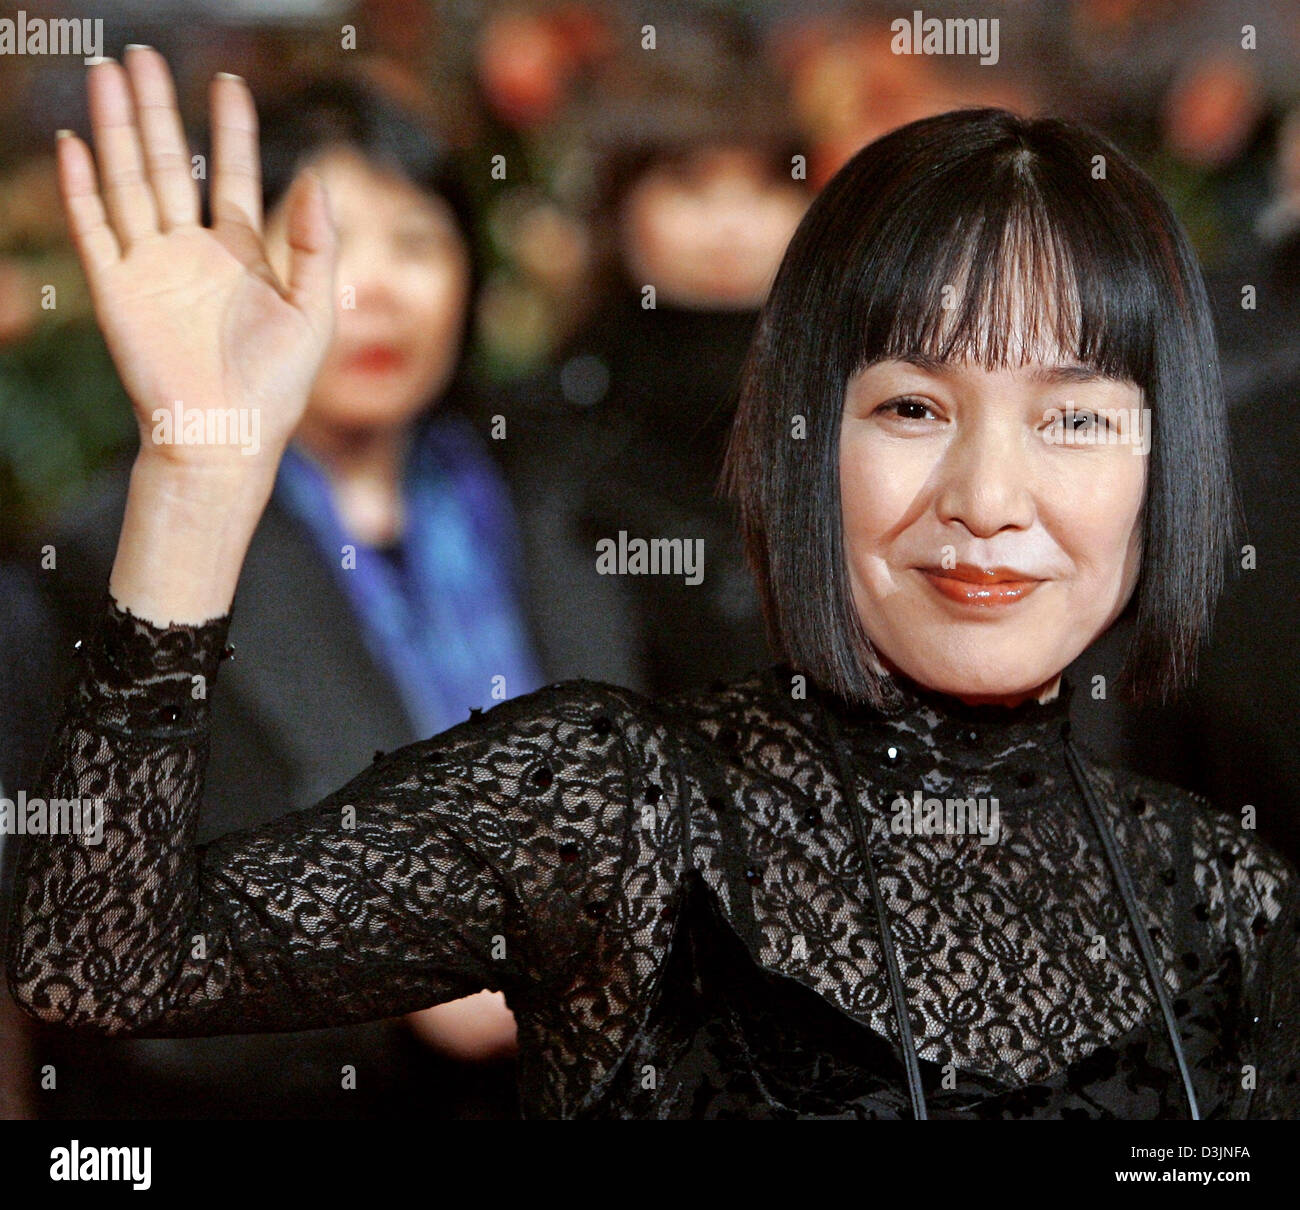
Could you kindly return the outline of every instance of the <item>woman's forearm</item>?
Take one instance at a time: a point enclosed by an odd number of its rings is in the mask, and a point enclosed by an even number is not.
[[[278,459],[264,451],[256,464],[245,468],[178,466],[143,449],[133,468],[121,533],[110,581],[110,592],[121,607],[157,626],[198,623],[229,613],[244,556],[272,489]]]

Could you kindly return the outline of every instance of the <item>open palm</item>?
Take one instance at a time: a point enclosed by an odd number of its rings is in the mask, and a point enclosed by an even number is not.
[[[90,110],[100,181],[88,145],[64,131],[57,147],[60,187],[73,239],[90,286],[96,316],[136,414],[144,450],[178,462],[214,465],[242,456],[237,442],[155,441],[159,411],[173,412],[179,400],[184,414],[246,408],[254,416],[263,457],[276,458],[296,426],[332,330],[335,237],[320,179],[307,172],[296,181],[287,199],[291,258],[288,282],[280,282],[268,260],[264,244],[256,113],[247,87],[239,77],[219,75],[211,85],[213,152],[210,228],[200,223],[200,200],[166,62],[150,47],[129,48],[126,69],[109,59],[90,66],[88,79]]]

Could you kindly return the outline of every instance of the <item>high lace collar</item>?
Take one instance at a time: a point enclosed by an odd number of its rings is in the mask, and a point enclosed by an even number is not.
[[[1063,677],[1057,696],[1044,704],[1032,699],[1013,707],[998,705],[971,705],[949,695],[921,687],[903,677],[891,679],[897,698],[889,708],[881,709],[824,692],[822,700],[834,716],[854,756],[878,762],[886,768],[911,764],[914,758],[954,767],[991,772],[1009,764],[1022,773],[1049,754],[1061,753],[1063,729],[1068,722],[1074,687]]]

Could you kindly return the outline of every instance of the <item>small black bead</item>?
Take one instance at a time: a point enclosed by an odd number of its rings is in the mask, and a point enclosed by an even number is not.
[[[1219,856],[1224,865],[1231,869],[1237,861],[1237,853],[1228,847],[1224,847],[1220,852]]]
[[[648,783],[645,790],[644,796],[646,802],[652,805],[659,803],[663,796],[663,792],[660,786],[654,783]]]
[[[1171,868],[1161,872],[1160,877],[1163,884],[1170,887],[1174,886],[1177,880],[1176,870]]]
[[[756,885],[762,883],[763,877],[761,869],[754,867],[746,867],[744,874],[746,881],[752,885]]]
[[[543,764],[535,769],[532,776],[533,783],[538,788],[543,790],[547,789],[553,784],[554,778],[554,774],[549,765]]]
[[[559,855],[561,859],[566,862],[572,862],[578,859],[579,853],[579,847],[575,842],[567,841],[560,844],[559,849]]]
[[[1252,932],[1258,937],[1262,937],[1268,930],[1270,926],[1269,921],[1263,913],[1260,913],[1255,916],[1251,926]]]
[[[174,706],[160,707],[157,713],[157,717],[159,721],[167,724],[175,724],[180,718],[180,710]]]
[[[1208,920],[1210,915],[1207,903],[1197,903],[1194,907],[1193,911],[1196,918],[1203,922]]]
[[[235,646],[230,643],[226,643],[222,649],[220,656],[220,660],[232,660],[235,658],[236,650]]]
[[[593,721],[593,730],[598,738],[604,738],[610,735],[613,730],[613,721],[606,716],[602,715],[596,717]]]
[[[1163,934],[1162,928],[1154,926],[1148,929],[1150,937],[1154,941],[1159,941]]]
[[[809,828],[816,827],[821,821],[821,813],[815,808],[809,808],[802,814],[802,823],[804,827]]]
[[[1145,813],[1147,806],[1147,802],[1143,796],[1139,795],[1132,800],[1131,809],[1134,814],[1140,816]]]
[[[706,798],[706,804],[710,809],[716,813],[721,813],[727,810],[727,802],[723,797],[716,795],[711,795]]]
[[[597,919],[603,916],[607,909],[607,904],[597,901],[590,901],[584,905],[583,911],[586,916],[592,919]]]

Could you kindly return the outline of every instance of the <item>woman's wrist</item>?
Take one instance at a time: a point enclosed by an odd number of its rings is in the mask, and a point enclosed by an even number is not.
[[[133,467],[117,554],[110,580],[110,592],[118,605],[154,625],[199,624],[229,612],[245,554],[273,488],[278,459],[260,458],[252,464],[190,465],[159,457],[142,450]]]

